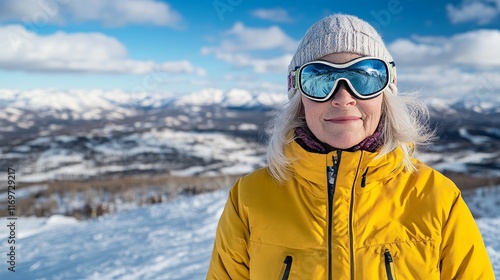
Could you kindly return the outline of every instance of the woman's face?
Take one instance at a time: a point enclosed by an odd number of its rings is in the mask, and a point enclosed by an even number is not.
[[[339,149],[347,149],[359,143],[367,137],[373,134],[377,127],[380,120],[383,95],[380,95],[375,98],[367,100],[359,100],[352,96],[347,89],[347,84],[343,81],[341,81],[334,96],[330,100],[323,102],[316,102],[302,96],[302,102],[304,106],[306,122],[309,128],[316,137],[321,141]],[[345,63],[361,56],[350,53],[333,53],[320,58],[334,63]]]

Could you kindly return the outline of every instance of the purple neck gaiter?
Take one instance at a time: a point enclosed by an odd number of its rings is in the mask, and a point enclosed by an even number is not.
[[[295,131],[296,142],[300,145],[306,150],[310,152],[324,154],[334,150],[339,150],[339,149],[322,142],[315,137],[308,127],[299,127]],[[382,125],[382,121],[380,121],[378,126],[374,133],[366,138],[362,141],[356,145],[350,148],[343,150],[350,151],[356,151],[361,150],[370,152],[374,152],[383,144]]]

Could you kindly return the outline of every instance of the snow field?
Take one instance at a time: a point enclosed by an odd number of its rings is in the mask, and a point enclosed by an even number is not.
[[[93,220],[78,222],[72,218],[56,215],[49,218],[18,218],[16,247],[17,262],[15,274],[8,271],[4,259],[0,268],[0,279],[98,279],[102,280],[113,279],[172,279],[181,280],[204,279],[211,254],[217,223],[227,198],[227,189],[195,196],[183,196],[172,202],[133,209]],[[500,216],[478,219],[477,223],[481,231],[496,273],[496,277],[500,277],[500,242],[498,238],[500,223]],[[7,244],[7,231],[0,231],[0,244],[3,253]],[[5,225],[7,220],[1,217],[0,224]],[[2,259],[6,257],[2,252]]]

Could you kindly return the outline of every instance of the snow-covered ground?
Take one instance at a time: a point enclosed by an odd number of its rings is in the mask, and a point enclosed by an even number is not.
[[[264,165],[263,147],[255,143],[249,142],[242,138],[220,133],[185,132],[165,128],[160,130],[153,129],[149,131],[107,138],[104,143],[97,143],[91,138],[63,135],[55,137],[42,137],[18,146],[8,152],[0,151],[3,159],[26,158],[22,163],[22,182],[36,182],[56,180],[62,177],[76,175],[91,177],[99,177],[106,173],[119,172],[125,173],[129,170],[139,169],[146,170],[156,170],[182,176],[230,174],[244,174]],[[137,158],[142,155],[155,156],[159,157],[156,161],[139,164]],[[191,157],[197,159],[197,163],[191,163],[188,170],[182,160]],[[89,154],[97,155],[92,158]],[[168,160],[173,157],[177,160]]]
[[[16,273],[9,272],[6,261],[7,235],[5,229],[8,223],[4,217],[0,221],[2,228],[0,240],[1,252],[0,279],[133,279],[203,279],[207,269],[217,223],[227,196],[227,191],[217,191],[196,196],[179,198],[174,202],[126,211],[98,219],[81,222],[62,216],[53,216],[49,218],[18,218],[17,223],[16,258]]]
[[[74,219],[61,216],[53,216],[49,218],[19,218],[16,223],[16,273],[10,272],[6,263],[7,235],[5,228],[8,223],[5,218],[0,219],[0,244],[1,252],[0,279],[132,279],[204,279],[211,253],[216,226],[227,197],[227,189],[195,196],[183,197],[169,203],[134,209],[88,221],[78,222]],[[493,218],[480,218],[477,222],[481,230],[497,276],[500,277],[500,241],[498,237],[500,226],[500,215]]]

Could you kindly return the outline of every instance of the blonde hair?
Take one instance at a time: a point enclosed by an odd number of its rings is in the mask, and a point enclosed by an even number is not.
[[[399,96],[396,85],[391,83],[389,87],[383,92],[382,111],[382,119],[383,123],[382,132],[384,141],[379,151],[378,158],[392,151],[398,147],[401,147],[404,155],[403,163],[406,169],[411,172],[416,171],[416,167],[412,161],[413,154],[417,145],[422,145],[430,143],[434,138],[434,132],[428,129],[429,113],[427,107],[414,96]],[[299,127],[305,127],[306,125],[304,112],[301,100],[301,94],[296,92],[273,119],[268,130],[270,136],[267,147],[267,152],[266,156],[270,173],[277,181],[282,182],[286,181],[290,175],[290,164],[293,159],[288,158],[285,154],[285,148],[290,142],[294,141],[294,137],[289,134]]]

